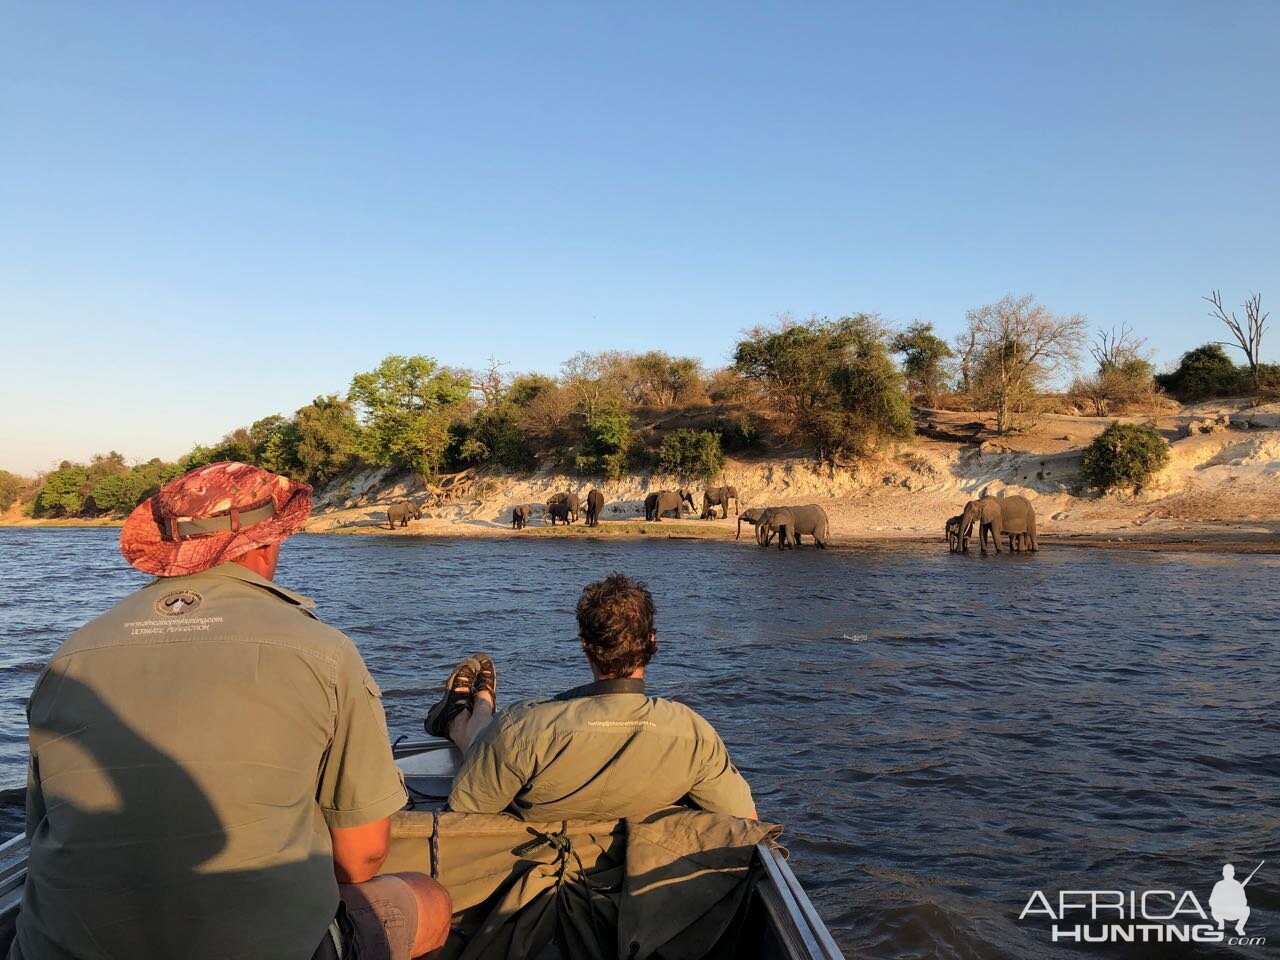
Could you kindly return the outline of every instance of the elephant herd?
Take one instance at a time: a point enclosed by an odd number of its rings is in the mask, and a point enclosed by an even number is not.
[[[1009,536],[1009,551],[1039,551],[1034,508],[1025,497],[1017,495],[1000,497],[985,497],[967,502],[961,514],[950,518],[946,522],[944,531],[952,552],[968,552],[968,539],[972,536],[974,523],[978,524],[978,536],[982,555],[987,554],[986,541],[988,534],[992,537],[995,553],[1001,552],[1000,541],[1002,536]]]
[[[743,523],[754,525],[757,543],[766,548],[777,538],[779,550],[801,545],[803,536],[811,537],[818,548],[825,548],[829,539],[830,522],[824,509],[818,505],[762,507],[739,511],[738,491],[732,485],[704,489],[700,519],[716,519],[716,506],[721,509],[720,519],[727,519],[731,501],[738,519],[736,539],[740,539]],[[1010,552],[1038,551],[1035,510],[1024,496],[1011,495],[1000,497],[985,497],[967,502],[961,513],[946,520],[944,533],[952,553],[966,553],[976,524],[981,553],[987,554],[987,539],[990,535],[996,553],[1001,553],[1000,538],[1008,536]],[[574,492],[556,492],[543,505],[543,520],[551,525],[576,523],[585,504],[586,526],[598,527],[605,500],[601,490],[590,489],[584,501]],[[645,521],[660,522],[665,514],[673,514],[678,520],[686,503],[691,512],[696,509],[693,489],[682,487],[674,491],[666,490],[650,493],[644,500]],[[421,519],[421,507],[404,499],[387,508],[389,527],[406,527],[410,519]],[[524,529],[533,516],[535,504],[519,504],[512,508],[512,529]]]

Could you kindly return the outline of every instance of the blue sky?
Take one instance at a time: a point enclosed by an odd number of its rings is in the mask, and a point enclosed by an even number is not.
[[[271,412],[289,413],[318,394],[340,391],[389,352],[429,354],[450,365],[481,366],[491,354],[517,370],[552,371],[577,349],[665,350],[723,364],[739,331],[780,316],[878,311],[891,324],[923,319],[951,337],[971,307],[1029,291],[1054,310],[1085,313],[1096,328],[1129,323],[1167,364],[1192,345],[1222,337],[1199,298],[1217,286],[1231,304],[1258,290],[1267,306],[1280,297],[1278,3],[492,4],[12,4],[0,12],[0,467],[25,473],[114,448],[130,457],[173,456]]]

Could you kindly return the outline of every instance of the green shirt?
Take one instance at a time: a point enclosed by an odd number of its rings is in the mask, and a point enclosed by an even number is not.
[[[455,812],[495,813],[507,810],[526,820],[640,818],[669,805],[685,802],[705,810],[753,819],[754,806],[748,785],[731,762],[721,738],[707,721],[681,703],[645,696],[643,679],[604,680],[568,691],[554,699],[527,700],[500,711],[467,752],[448,801]]]
[[[234,563],[198,574],[155,580],[70,636],[38,679],[28,707],[31,752],[27,814],[30,859],[15,953],[31,960],[50,958],[305,958],[311,956],[335,912],[338,899],[328,827],[357,827],[390,815],[407,800],[402,780],[392,758],[380,694],[351,640],[313,617],[313,603]]]

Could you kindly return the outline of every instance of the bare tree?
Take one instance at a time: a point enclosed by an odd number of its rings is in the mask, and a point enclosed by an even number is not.
[[[1255,294],[1248,298],[1243,305],[1246,316],[1243,325],[1232,311],[1229,315],[1224,309],[1220,292],[1214,289],[1211,296],[1202,298],[1212,304],[1215,309],[1208,314],[1224,323],[1236,339],[1236,344],[1222,342],[1224,346],[1238,346],[1244,353],[1250,367],[1255,390],[1261,389],[1259,369],[1263,333],[1269,314],[1261,312],[1261,294]]]
[[[508,377],[502,372],[502,368],[510,364],[498,360],[492,354],[488,359],[488,366],[484,372],[476,371],[472,372],[471,391],[479,394],[484,408],[490,408],[497,404],[502,397],[508,385]]]
[[[1096,335],[1094,343],[1089,346],[1089,352],[1098,364],[1100,373],[1110,368],[1120,367],[1134,359],[1142,359],[1142,348],[1146,340],[1136,336],[1125,323],[1118,331],[1113,325],[1111,331],[1099,330]]]
[[[1086,319],[1080,314],[1059,315],[1036,303],[1032,294],[1017,298],[1007,295],[999,301],[967,312],[969,332],[975,343],[977,370],[970,374],[976,394],[995,408],[998,433],[1003,434],[1011,427],[1011,414],[1031,409],[1038,389],[1055,374],[1063,364],[1073,365],[1077,361],[1086,333]]]
[[[975,332],[971,329],[956,338],[956,348],[955,352],[960,358],[959,364],[960,374],[960,391],[966,394],[970,393],[971,384],[971,367],[977,344],[977,337]]]
[[[1114,326],[1110,331],[1099,330],[1088,350],[1099,366],[1094,374],[1075,378],[1070,387],[1070,394],[1079,400],[1085,400],[1092,404],[1096,416],[1107,416],[1112,403],[1134,403],[1150,392],[1153,385],[1153,369],[1144,348],[1145,340],[1135,335],[1125,324],[1118,331]]]

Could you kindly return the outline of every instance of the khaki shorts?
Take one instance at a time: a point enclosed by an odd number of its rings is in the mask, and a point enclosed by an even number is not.
[[[339,884],[340,904],[334,921],[342,942],[341,953],[330,931],[326,934],[311,960],[411,960],[413,945],[417,930],[417,901],[407,883],[395,876],[381,876],[360,884]]]

